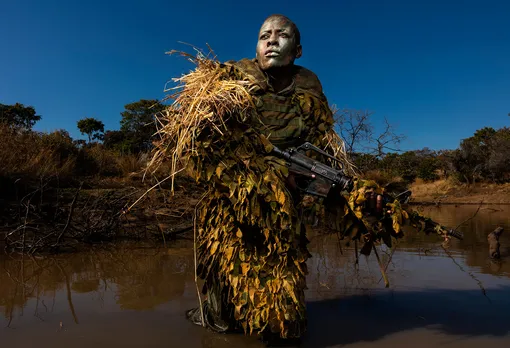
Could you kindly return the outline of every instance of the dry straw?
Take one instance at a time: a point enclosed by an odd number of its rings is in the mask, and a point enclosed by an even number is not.
[[[237,117],[249,114],[254,105],[250,93],[252,86],[250,81],[227,79],[220,76],[226,72],[215,58],[210,58],[211,53],[206,57],[200,50],[196,57],[182,51],[171,51],[167,54],[180,54],[196,65],[195,70],[179,78],[171,79],[178,85],[165,91],[172,93],[165,98],[174,100],[170,106],[156,116],[156,120],[158,127],[157,135],[159,139],[153,158],[149,163],[148,168],[157,167],[162,161],[170,160],[171,166],[170,176],[174,176],[185,168],[190,155],[197,155],[195,141],[206,128],[212,129],[222,135],[227,129],[225,122],[233,115]],[[172,190],[174,186],[174,181],[172,177]]]

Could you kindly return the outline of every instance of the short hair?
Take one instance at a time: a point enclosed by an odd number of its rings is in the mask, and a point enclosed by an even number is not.
[[[270,19],[275,18],[277,18],[286,22],[290,24],[294,32],[296,41],[296,45],[300,45],[301,43],[301,37],[300,32],[296,24],[286,16],[279,14],[272,14],[265,19],[263,23],[264,23]]]

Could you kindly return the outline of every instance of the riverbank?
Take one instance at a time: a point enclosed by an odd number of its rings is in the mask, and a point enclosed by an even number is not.
[[[153,180],[142,181],[141,172],[130,177],[122,178],[81,178],[80,182],[69,183],[64,187],[59,187],[57,182],[49,181],[39,187],[18,182],[10,182],[2,192],[11,194],[0,200],[0,247],[29,253],[75,251],[92,244],[125,240],[164,243],[189,230],[195,206],[203,192],[190,180],[184,177],[177,178],[175,182],[175,193],[171,192],[169,181],[160,184],[156,189],[152,189]]]
[[[502,184],[482,183],[478,183],[470,185],[464,184],[454,184],[447,180],[440,180],[429,183],[418,180],[410,185],[410,189],[413,193],[412,198],[413,203],[430,204],[478,204],[482,202],[485,204],[510,204],[510,183]]]
[[[18,181],[12,181],[5,192],[11,192],[11,200],[0,200],[0,244],[5,244],[12,250],[24,250],[30,253],[48,251],[52,252],[70,249],[75,250],[86,245],[123,240],[166,242],[190,230],[195,205],[204,191],[192,180],[183,176],[176,177],[175,195],[171,193],[169,180],[152,191],[153,181],[142,181],[142,172],[122,178],[91,178],[61,187],[51,182],[38,188],[24,185]],[[413,203],[430,205],[449,204],[510,204],[510,184],[480,184],[470,185],[454,184],[446,179],[430,183],[416,182],[411,185]]]

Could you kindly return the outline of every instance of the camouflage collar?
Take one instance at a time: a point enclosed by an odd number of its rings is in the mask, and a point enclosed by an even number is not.
[[[322,95],[322,86],[317,76],[311,71],[301,66],[295,65],[295,71],[292,84],[290,85],[282,91],[277,94],[284,95],[291,94],[295,92],[306,92],[314,94],[318,96]],[[259,68],[256,59],[249,59],[245,58],[238,61],[227,61],[225,64],[234,66],[247,76],[246,78],[258,86],[262,92],[269,92],[273,91],[269,83],[267,75]]]

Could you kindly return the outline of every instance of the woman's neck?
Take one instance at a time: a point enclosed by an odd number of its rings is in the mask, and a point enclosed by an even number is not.
[[[266,73],[269,79],[269,82],[275,92],[277,93],[283,90],[289,86],[293,81],[293,66],[286,67],[267,69]]]

